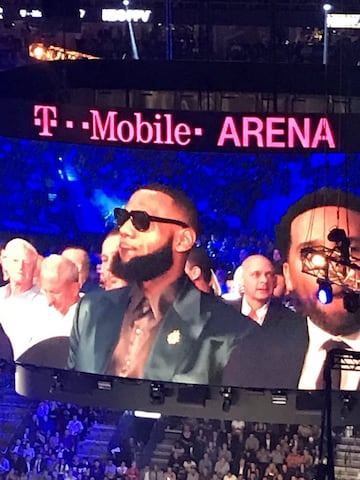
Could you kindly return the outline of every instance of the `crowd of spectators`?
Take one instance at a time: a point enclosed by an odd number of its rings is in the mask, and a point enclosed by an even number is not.
[[[311,480],[315,478],[317,466],[324,461],[320,457],[320,429],[314,426],[304,425],[275,425],[234,420],[232,421],[168,418],[173,429],[183,429],[174,444],[166,467],[152,463],[144,465],[141,449],[137,448],[124,460],[124,456],[119,454],[120,448],[109,450],[107,456],[92,459],[77,454],[77,447],[79,440],[84,438],[88,429],[96,421],[101,421],[101,410],[82,409],[69,404],[65,405],[54,402],[40,402],[30,424],[24,429],[22,437],[17,439],[7,452],[3,452],[0,457],[0,479],[5,480],[33,479],[41,480],[155,480]],[[134,443],[138,447],[141,443]]]
[[[174,445],[172,453],[169,459],[168,470],[164,474],[164,479],[183,480],[292,480],[298,479],[313,480],[316,466],[322,461],[319,455],[319,437],[320,433],[318,428],[304,425],[272,425],[261,423],[252,423],[235,420],[221,425],[220,422],[198,422],[184,423],[181,435]]]
[[[129,445],[111,449],[109,443],[107,455],[92,458],[78,453],[78,443],[86,437],[89,429],[96,423],[106,422],[106,411],[101,409],[83,408],[70,404],[64,404],[53,401],[40,401],[32,417],[21,430],[21,435],[4,451],[0,452],[0,476],[1,480],[156,480],[308,480],[314,479],[316,466],[322,463],[319,450],[320,440],[320,430],[317,426],[301,425],[286,425],[246,422],[240,420],[226,421],[202,419],[185,419],[171,416],[166,419],[168,426],[172,431],[181,430],[178,438],[173,445],[167,466],[150,463],[145,465],[142,453],[144,443],[131,437],[127,441]]]
[[[3,180],[0,198],[3,207],[0,216],[0,231],[42,236],[44,245],[36,245],[43,254],[56,252],[65,244],[82,242],[89,253],[97,252],[104,235],[114,224],[112,212],[114,207],[125,203],[136,186],[157,181],[165,183],[172,182],[190,195],[199,208],[202,231],[201,245],[207,246],[211,257],[228,270],[237,267],[239,251],[245,247],[250,253],[261,253],[269,256],[274,247],[274,227],[293,200],[294,194],[301,195],[320,187],[319,171],[326,168],[328,185],[347,190],[357,190],[357,165],[358,155],[333,154],[329,155],[311,154],[305,157],[293,154],[263,154],[258,155],[230,153],[221,155],[203,152],[175,152],[157,151],[155,161],[153,151],[109,148],[101,151],[95,147],[21,140],[1,139],[1,159],[0,176]],[[273,187],[274,178],[278,179],[276,191]]]
[[[252,27],[250,35],[244,27],[229,26],[227,35],[222,30],[222,26],[212,26],[189,24],[174,24],[172,31],[172,59],[177,60],[213,60],[258,63],[291,63],[322,64],[323,35],[319,28],[298,28],[288,32],[284,31],[271,33],[269,28],[265,35],[264,29]],[[5,22],[3,29],[0,33],[1,69],[22,65],[30,62],[29,47],[31,43],[60,46],[104,59],[123,60],[131,60],[133,56],[129,30],[127,24],[109,25],[90,23],[83,23],[79,32],[67,33],[58,37],[42,29],[40,22],[31,24],[28,20],[21,22]],[[162,23],[146,24],[139,23],[133,26],[139,57],[144,60],[163,60],[167,58],[168,42],[166,25]],[[356,32],[331,31],[329,46],[329,64],[358,65],[360,60],[360,42]]]
[[[84,439],[89,429],[95,423],[102,420],[102,413],[101,409],[83,408],[69,403],[65,404],[53,401],[40,401],[36,410],[20,431],[22,431],[11,446],[0,454],[0,480],[39,479],[51,479],[62,480],[66,478],[72,478],[83,479],[82,474],[90,467],[87,458],[79,458],[76,454],[79,442]]]

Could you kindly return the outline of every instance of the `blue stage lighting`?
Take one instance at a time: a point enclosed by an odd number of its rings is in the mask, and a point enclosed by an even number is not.
[[[333,295],[331,283],[327,280],[323,280],[319,279],[317,281],[319,285],[319,287],[317,293],[317,297],[320,303],[323,304],[327,304],[331,303],[333,299]]]

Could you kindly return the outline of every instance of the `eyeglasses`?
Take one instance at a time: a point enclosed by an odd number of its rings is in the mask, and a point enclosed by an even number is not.
[[[130,219],[134,227],[139,231],[143,232],[148,230],[152,221],[157,222],[170,224],[174,224],[188,229],[189,225],[179,220],[171,219],[149,215],[147,212],[143,211],[133,210],[135,211],[128,211],[122,208],[114,208],[114,216],[117,224],[120,228],[128,219]]]

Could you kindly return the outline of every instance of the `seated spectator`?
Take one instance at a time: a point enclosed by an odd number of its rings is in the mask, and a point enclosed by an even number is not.
[[[77,415],[73,415],[73,416],[72,420],[70,420],[67,426],[67,431],[68,429],[69,434],[73,439],[75,447],[77,446],[81,432],[85,429],[82,423],[78,418]]]
[[[110,479],[112,479],[116,477],[116,467],[112,459],[108,459],[105,466],[104,471],[104,477]]]
[[[140,476],[140,474],[139,470],[135,461],[132,461],[131,465],[128,469],[126,473],[126,480],[139,480]]]
[[[183,463],[183,466],[186,472],[188,473],[191,469],[191,468],[195,467],[196,469],[196,465],[195,461],[190,458],[186,459],[185,460]]]
[[[164,473],[163,479],[166,480],[176,480],[176,475],[173,471],[171,467],[172,466],[168,466],[166,471]]]
[[[251,462],[248,467],[246,471],[245,478],[248,479],[255,480],[259,480],[260,478],[260,471],[255,462]]]
[[[195,466],[191,467],[189,472],[187,474],[186,480],[199,480],[199,474]]]
[[[75,447],[74,438],[70,433],[68,429],[67,428],[64,432],[63,436],[61,438],[61,442],[59,446],[59,450],[62,448],[69,452],[73,452]]]
[[[219,448],[218,453],[218,458],[224,457],[226,461],[230,464],[232,460],[232,454],[228,447],[227,443],[223,443],[221,447]]]
[[[206,450],[206,454],[207,453],[212,464],[214,466],[218,458],[217,450],[215,445],[214,442],[210,441],[209,440],[208,447]]]
[[[168,467],[171,467],[176,476],[178,472],[182,463],[183,462],[181,458],[179,458],[177,452],[173,451],[171,455],[170,456],[168,463]]]
[[[184,454],[186,458],[190,457],[191,453],[191,449],[193,446],[194,439],[194,435],[190,427],[190,425],[186,424],[184,424],[182,432],[179,439],[180,443],[184,449]]]
[[[38,453],[35,458],[32,459],[30,465],[31,463],[31,467],[35,474],[39,475],[40,474],[44,472],[48,467],[48,463],[46,459],[44,459],[41,453]]]
[[[120,479],[124,480],[126,477],[126,475],[128,468],[125,462],[126,461],[121,461],[121,463],[117,468],[117,473]]]
[[[279,472],[275,464],[274,463],[270,463],[265,469],[264,473],[264,477],[267,479],[276,479],[279,473]]]
[[[259,450],[260,444],[259,440],[258,439],[254,434],[255,433],[250,433],[249,437],[246,439],[245,444],[245,450],[248,452],[255,453]]]
[[[314,461],[312,454],[311,454],[309,449],[305,447],[303,453],[303,462],[305,470],[306,471],[310,469],[313,465]]]
[[[104,476],[104,469],[99,460],[97,459],[96,459],[93,464],[90,468],[90,471],[89,476],[95,480],[103,480]]]
[[[300,472],[300,467],[303,462],[303,456],[298,452],[296,447],[294,446],[291,450],[287,455],[285,460],[287,465],[290,472],[295,475],[299,472]]]
[[[10,467],[10,463],[7,457],[2,453],[0,453],[0,476],[5,475],[9,473],[11,468]]]
[[[60,435],[59,431],[54,431],[51,435],[49,439],[49,446],[52,450],[56,450],[58,448],[60,441]]]
[[[263,476],[266,468],[270,462],[271,460],[271,455],[269,451],[268,451],[263,447],[262,447],[257,451],[256,455],[257,463],[259,467],[260,471],[260,475]]]
[[[55,470],[55,471],[57,475],[57,480],[64,480],[67,475],[69,471],[69,466],[66,462],[64,458],[61,458],[56,465]]]
[[[205,452],[202,459],[201,458],[198,465],[199,473],[202,474],[204,469],[205,468],[210,472],[212,471],[213,465],[212,461],[210,460],[208,452]]]
[[[30,243],[23,239],[19,238],[14,238],[7,243],[1,253],[1,260],[4,278],[8,283],[0,288],[1,322],[2,327],[11,343],[15,360],[33,344],[32,340],[38,320],[38,308],[42,309],[45,304],[44,298],[41,294],[37,286],[34,286],[34,277],[37,266],[38,253],[34,247]],[[22,265],[21,269],[18,265]]]
[[[214,468],[214,472],[215,472],[218,478],[222,480],[225,475],[230,471],[230,466],[229,464],[224,457],[220,457],[218,461],[216,463]]]
[[[32,459],[35,457],[35,451],[33,447],[31,446],[30,442],[27,442],[24,449],[23,450],[23,454],[21,454],[25,457],[29,456],[31,460]]]
[[[150,470],[150,480],[163,480],[163,474],[164,472],[159,468],[157,464],[154,464],[153,468],[151,469]]]
[[[176,441],[173,447],[173,453],[176,453],[178,456],[178,458],[182,458],[184,456],[185,450],[183,446],[182,445],[181,441]]]
[[[237,478],[229,469],[229,471],[223,478],[223,480],[237,480]]]
[[[210,480],[212,476],[211,471],[211,469],[209,469],[206,467],[204,467],[200,473],[199,471],[199,480]]]
[[[67,247],[62,251],[61,256],[65,257],[74,263],[78,271],[78,279],[80,286],[80,290],[85,293],[90,290],[87,289],[88,285],[86,283],[88,279],[90,271],[90,259],[88,253],[84,249],[76,247]]]
[[[106,290],[110,290],[126,286],[127,282],[124,280],[114,275],[111,270],[112,262],[114,256],[118,251],[120,234],[118,227],[110,232],[105,238],[102,244],[101,255],[101,263],[99,267],[100,281],[100,286]]]
[[[278,443],[273,451],[272,449],[271,456],[271,461],[278,467],[276,468],[280,468],[283,463],[284,463],[285,455],[281,449],[281,445],[279,444]]]
[[[12,468],[6,473],[5,471],[4,473],[1,464],[1,460],[0,463],[0,475],[1,475],[3,471],[3,475],[1,478],[3,478],[6,480],[19,480],[24,478],[24,480],[28,478],[26,476],[22,478],[22,474],[20,475],[18,471],[14,468]]]
[[[17,439],[14,446],[11,450],[11,453],[16,453],[14,454],[22,455],[23,451],[23,449],[21,439]]]

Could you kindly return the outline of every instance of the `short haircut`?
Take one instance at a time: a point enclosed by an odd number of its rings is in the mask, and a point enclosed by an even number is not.
[[[186,220],[189,225],[195,232],[198,238],[200,232],[200,228],[197,209],[193,201],[182,191],[167,185],[162,184],[158,183],[153,183],[141,187],[137,190],[148,190],[160,192],[165,194],[172,198],[176,206],[180,208],[184,212],[186,216]]]
[[[40,276],[48,276],[57,277],[58,279],[65,280],[71,283],[79,281],[79,272],[77,266],[69,259],[61,255],[51,254],[51,255],[43,259],[42,264],[41,262]]]
[[[7,242],[2,251],[5,257],[12,249],[23,248],[27,253],[28,251],[31,255],[32,253],[35,259],[36,257],[37,259],[38,253],[36,249],[31,243],[26,240],[22,238],[13,238]]]
[[[201,269],[203,276],[204,280],[209,283],[211,279],[211,262],[209,257],[206,251],[203,247],[199,247],[193,246],[189,252],[187,260],[191,267],[197,266]]]
[[[80,269],[85,272],[86,276],[88,276],[90,271],[91,264],[89,255],[88,255],[87,251],[80,247],[75,247],[69,246],[64,249],[61,254],[65,257],[72,261]]]
[[[276,245],[279,249],[283,257],[287,259],[291,243],[291,224],[294,219],[304,212],[320,207],[331,206],[342,207],[360,213],[360,197],[355,195],[352,193],[326,187],[324,187],[311,193],[307,194],[301,198],[289,208],[287,212],[281,219],[280,223],[275,227],[276,237]]]

